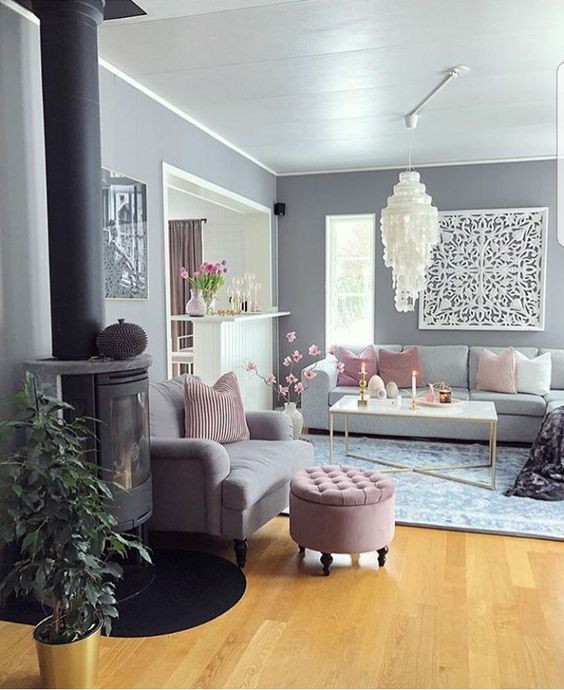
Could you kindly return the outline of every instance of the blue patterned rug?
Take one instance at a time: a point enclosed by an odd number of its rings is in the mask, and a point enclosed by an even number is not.
[[[493,491],[411,472],[394,472],[390,474],[396,485],[396,521],[400,524],[564,540],[564,502],[549,502],[526,498],[504,496],[504,491],[511,486],[528,456],[528,448],[497,446],[497,489]],[[487,446],[480,444],[456,444],[445,442],[350,437],[350,451],[369,456],[378,456],[384,459],[404,464],[433,467],[439,465],[487,462]],[[344,456],[344,441],[342,436],[336,436],[334,443],[334,463],[352,465],[374,469],[384,469],[384,466]],[[329,464],[329,437],[320,435],[308,435],[303,437],[314,445],[315,465]],[[444,472],[479,481],[488,482],[488,469],[470,469]]]

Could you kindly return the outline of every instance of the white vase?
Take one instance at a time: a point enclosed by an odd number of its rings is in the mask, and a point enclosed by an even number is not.
[[[202,294],[202,291],[197,289],[190,289],[190,293],[191,297],[186,306],[186,313],[190,316],[198,317],[202,317],[206,315],[207,306]]]
[[[298,440],[300,438],[303,428],[304,421],[303,416],[301,412],[297,407],[295,402],[288,402],[284,404],[284,412],[290,419],[292,423],[293,429],[293,436],[294,440]]]

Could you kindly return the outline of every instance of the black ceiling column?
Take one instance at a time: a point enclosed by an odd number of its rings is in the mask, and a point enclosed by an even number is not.
[[[96,354],[95,337],[104,324],[105,316],[103,277],[103,244],[101,210],[101,162],[97,27],[102,22],[105,0],[33,0],[33,9],[40,21],[48,206],[52,339],[53,356],[60,359],[86,359]]]

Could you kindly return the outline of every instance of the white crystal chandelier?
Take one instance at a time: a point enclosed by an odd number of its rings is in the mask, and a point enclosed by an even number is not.
[[[411,143],[410,141],[408,171],[400,173],[398,183],[394,187],[392,196],[388,197],[387,206],[381,212],[381,231],[384,250],[384,260],[385,266],[392,269],[392,279],[395,292],[395,307],[400,312],[414,311],[416,301],[425,286],[427,269],[432,261],[432,252],[439,240],[439,229],[438,210],[432,203],[431,196],[426,193],[425,185],[421,183],[419,173],[411,169]],[[419,112],[447,83],[468,71],[468,67],[460,66],[449,70],[443,79],[419,105],[405,116],[405,124],[412,134],[416,126]]]

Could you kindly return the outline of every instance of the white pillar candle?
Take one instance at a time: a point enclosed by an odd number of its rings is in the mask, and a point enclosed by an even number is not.
[[[415,399],[416,397],[416,376],[417,372],[415,370],[413,371],[412,372],[412,398]]]

